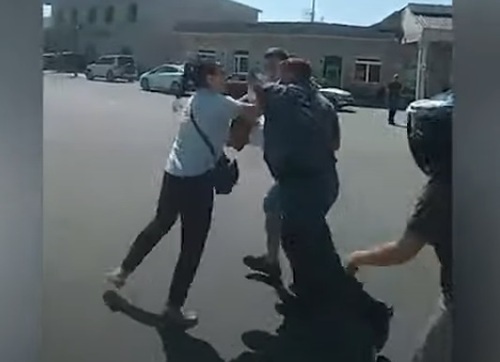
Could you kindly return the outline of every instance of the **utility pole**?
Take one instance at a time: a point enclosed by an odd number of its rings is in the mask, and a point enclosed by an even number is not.
[[[316,8],[316,0],[312,0],[311,9],[311,14],[310,12],[311,16],[311,23],[314,23],[315,22]]]

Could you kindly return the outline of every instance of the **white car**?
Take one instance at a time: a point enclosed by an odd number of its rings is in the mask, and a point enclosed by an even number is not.
[[[345,107],[354,105],[354,98],[352,94],[348,91],[336,88],[322,88],[318,91],[324,96],[338,109]]]
[[[99,58],[96,62],[89,64],[86,68],[86,75],[87,79],[92,80],[96,78],[105,78],[107,81],[111,82],[117,79],[123,79],[131,82],[137,79],[137,70],[135,61],[133,57],[128,55],[107,55]]]
[[[184,72],[184,65],[168,64],[164,64],[153,69],[141,75],[139,80],[141,89],[148,91],[157,91],[166,92],[174,94],[178,94],[182,89],[183,76]]]
[[[434,109],[440,107],[445,106],[449,104],[453,104],[454,100],[454,94],[452,90],[451,90],[438,94],[428,99],[423,99],[417,100],[409,104],[406,110],[407,118],[407,122],[411,123],[412,118],[415,113],[430,112]]]

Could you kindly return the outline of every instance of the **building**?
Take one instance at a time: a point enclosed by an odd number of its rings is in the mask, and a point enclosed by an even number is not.
[[[395,73],[400,74],[409,98],[432,95],[451,85],[451,68],[453,43],[452,20],[452,6],[409,4],[404,8],[391,14],[379,23],[366,27],[321,23],[227,22],[186,21],[178,23],[174,29],[178,37],[177,58],[191,57],[196,54],[216,58],[224,64],[229,72],[242,77],[252,68],[258,67],[265,49],[271,46],[281,46],[293,53],[309,59],[313,67],[316,77],[322,78],[328,85],[342,87],[350,90],[359,98],[375,98],[385,84],[390,81]]]
[[[316,77],[333,86],[355,89],[359,93],[365,91],[374,95],[383,83],[390,79],[394,73],[399,71],[399,53],[400,45],[394,33],[381,31],[372,28],[320,23],[253,23],[221,22],[217,23],[205,22],[181,22],[175,28],[179,38],[179,56],[190,57],[196,54],[214,57],[221,61],[231,73],[244,76],[252,68],[258,68],[265,50],[272,45],[285,48],[290,52],[307,58],[311,61]]]
[[[351,90],[359,98],[373,98],[382,94],[380,90],[389,82],[395,73],[399,73],[409,96],[419,98],[431,95],[451,86],[452,78],[453,35],[452,6],[415,4],[411,3],[371,26],[357,26],[321,23],[258,22],[260,10],[229,0],[52,0],[54,23],[51,33],[51,47],[60,50],[76,50],[85,54],[91,59],[106,53],[133,53],[143,67],[149,67],[171,61],[183,61],[194,56],[212,57],[221,61],[229,72],[239,77],[244,77],[250,68],[259,67],[264,50],[271,46],[281,46],[293,53],[310,59],[316,76],[327,84]]]
[[[203,19],[207,21],[226,21],[230,20],[253,23],[258,22],[259,10],[230,0],[75,0],[51,0],[52,12],[54,19],[54,41],[58,50],[71,50],[86,54],[90,58],[94,58],[99,55],[109,53],[133,53],[144,67],[152,66],[169,60],[176,49],[177,43],[172,30],[178,21],[186,21]]]
[[[452,7],[435,5],[431,6],[412,4],[404,11],[402,19],[402,26],[404,30],[403,44],[417,48],[416,65],[416,77],[415,81],[417,97],[419,98],[437,93],[445,88],[451,88],[453,80],[452,76],[453,48],[453,30]]]
[[[401,45],[401,60],[402,78],[406,80],[408,87],[413,87],[417,98],[429,96],[451,87],[453,79],[452,75],[453,49],[454,38],[453,33],[453,15],[452,6],[440,5],[418,4],[411,3],[403,9],[394,13],[374,26],[382,30],[395,32],[399,36]]]

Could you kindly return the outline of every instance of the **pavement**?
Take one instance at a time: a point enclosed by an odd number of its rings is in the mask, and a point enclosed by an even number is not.
[[[179,119],[172,111],[172,97],[161,94],[141,92],[137,84],[94,82],[59,74],[46,74],[44,84],[44,246],[43,362],[120,362],[195,361],[186,357],[165,357],[166,352],[156,331],[108,310],[101,299],[105,289],[103,274],[120,262],[132,240],[152,217],[168,150],[178,126]],[[203,260],[188,301],[188,307],[200,312],[200,324],[188,337],[207,354],[200,361],[230,361],[249,349],[242,342],[243,333],[254,330],[273,332],[282,323],[274,308],[276,295],[270,288],[244,278],[247,272],[241,261],[245,255],[263,252],[264,246],[262,199],[271,182],[258,147],[250,146],[238,154],[242,179],[232,195],[217,197],[212,228]],[[341,255],[398,237],[425,180],[409,155],[404,127],[388,127],[385,111],[376,109],[354,108],[349,112],[341,112],[342,149],[339,155],[339,171],[341,179],[341,197],[328,216],[335,243]],[[395,316],[385,354],[395,362],[408,362],[430,315],[434,310],[439,292],[437,263],[432,250],[426,248],[416,260],[404,266],[382,269],[363,269],[358,276],[372,294],[395,307]],[[180,228],[178,224],[135,273],[123,293],[133,303],[153,312],[161,310],[179,249]],[[396,115],[403,122],[404,113]]]

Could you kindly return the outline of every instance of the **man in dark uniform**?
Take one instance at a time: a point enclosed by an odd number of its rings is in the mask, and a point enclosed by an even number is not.
[[[442,295],[437,314],[433,319],[424,341],[415,354],[413,362],[451,362],[452,332],[453,289],[452,276],[452,174],[451,170],[452,160],[451,120],[452,116],[452,103],[434,108],[426,108],[424,114],[416,110],[409,135],[410,147],[418,166],[430,177],[417,203],[414,211],[406,226],[406,230],[398,240],[385,243],[370,250],[355,251],[351,256],[347,267],[349,272],[354,273],[362,266],[387,266],[403,264],[415,258],[425,245],[432,245],[441,265],[441,279]]]
[[[388,92],[388,123],[391,125],[395,125],[395,116],[400,103],[401,93],[402,89],[402,85],[399,80],[399,75],[395,74],[392,81],[388,84],[387,88]]]
[[[281,63],[281,84],[271,84],[261,88],[255,87],[258,103],[263,107],[265,119],[264,128],[264,158],[280,190],[282,246],[292,267],[295,292],[300,310],[316,314],[326,313],[334,306],[352,312],[366,321],[373,329],[376,340],[375,344],[379,350],[386,341],[390,312],[385,304],[375,300],[365,291],[357,280],[346,273],[332,242],[331,235],[326,219],[326,214],[337,199],[339,188],[335,154],[332,148],[333,133],[337,131],[333,128],[336,112],[331,103],[323,97],[311,82],[311,67],[307,61],[292,58]]]

